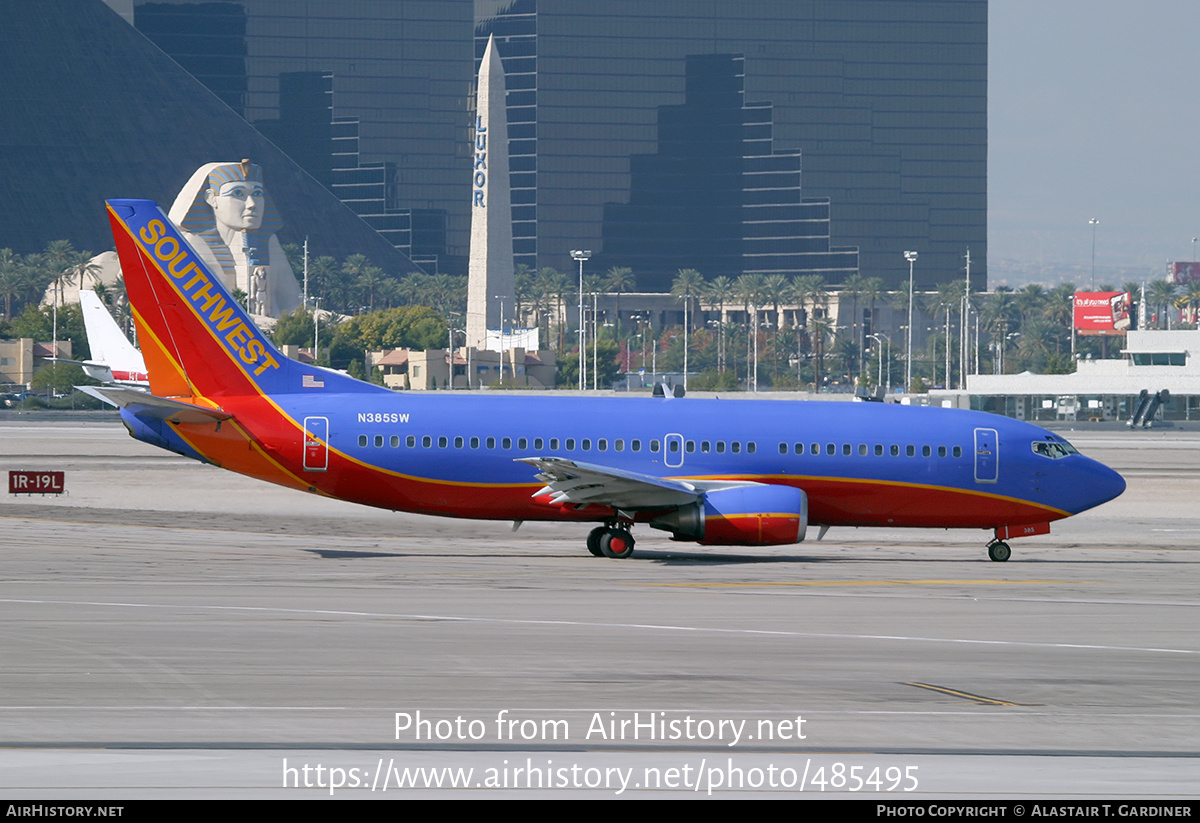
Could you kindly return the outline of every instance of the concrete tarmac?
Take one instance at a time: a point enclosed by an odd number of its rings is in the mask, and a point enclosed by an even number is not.
[[[985,532],[832,529],[822,542],[763,549],[704,549],[639,527],[637,554],[625,562],[593,558],[584,549],[585,526],[457,521],[379,511],[281,489],[179,458],[133,441],[117,423],[45,422],[0,420],[0,469],[64,469],[67,495],[28,498],[10,495],[0,504],[0,789],[5,797],[202,797],[327,796],[352,797],[480,795],[660,796],[705,795],[888,797],[1195,798],[1200,794],[1200,551],[1199,432],[1064,431],[1082,451],[1122,471],[1130,485],[1121,499],[1053,526],[1051,535],[1014,541],[1009,563],[988,562]]]

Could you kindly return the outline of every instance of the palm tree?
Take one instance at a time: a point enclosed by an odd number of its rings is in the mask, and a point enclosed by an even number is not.
[[[814,312],[809,315],[808,324],[808,333],[814,353],[814,391],[819,393],[823,384],[825,342],[832,334],[833,326],[828,316],[819,316]]]
[[[309,295],[330,301],[329,288],[337,276],[337,262],[332,256],[322,256],[311,260],[309,264]]]
[[[1193,324],[1197,324],[1197,311],[1200,306],[1200,282],[1193,282],[1188,285],[1184,299],[1187,305],[1189,314],[1189,322]]]
[[[671,294],[685,303],[685,313],[689,316],[685,327],[685,332],[690,328],[694,314],[694,301],[704,292],[705,280],[700,271],[690,269],[680,269],[672,284]]]
[[[711,305],[715,304],[718,309],[718,373],[725,373],[725,330],[726,322],[725,307],[726,303],[733,299],[736,293],[734,283],[728,276],[718,276],[709,282],[704,298]]]
[[[538,271],[535,283],[537,291],[547,303],[554,297],[554,307],[555,323],[558,330],[556,350],[561,353],[565,344],[564,334],[565,330],[564,314],[565,310],[565,295],[569,294],[574,283],[573,279],[551,267],[543,267]]]
[[[100,283],[101,266],[93,261],[94,255],[89,251],[80,251],[73,253],[69,259],[66,269],[66,279],[67,283],[77,282],[80,289],[84,287],[86,278],[90,278],[94,281],[93,286]]]
[[[368,311],[375,311],[375,298],[377,294],[385,289],[386,276],[381,268],[369,264],[361,267],[357,276],[354,281],[354,287],[360,296],[366,300]]]
[[[55,306],[62,304],[62,294],[64,286],[69,285],[70,281],[68,270],[75,255],[75,251],[70,240],[57,240],[49,242],[45,251],[41,257],[41,261],[49,271],[53,273],[54,297]]]
[[[1009,326],[1013,323],[1016,316],[1015,302],[1011,290],[1006,287],[998,286],[992,294],[988,296],[981,310],[981,322],[984,328],[988,332],[992,347],[996,353],[993,364],[998,366],[1002,358],[1003,346],[1005,346]]]
[[[20,255],[15,254],[10,248],[2,248],[0,252],[0,294],[4,300],[4,319],[12,319],[12,302],[14,297],[21,293],[23,286],[24,274],[22,268]]]
[[[680,269],[672,285],[672,294],[684,302],[685,312],[684,332],[683,343],[684,357],[683,378],[685,391],[688,383],[688,336],[694,317],[693,301],[703,292],[705,285],[704,277],[696,269]]]
[[[1178,291],[1178,286],[1169,280],[1161,279],[1149,283],[1146,290],[1146,299],[1154,306],[1159,317],[1157,326],[1162,329],[1164,317],[1166,320],[1166,327],[1170,330],[1170,318],[1169,307],[1174,304]]]
[[[861,336],[858,332],[858,324],[859,320],[857,306],[860,297],[863,293],[866,279],[859,273],[855,272],[845,279],[842,286],[841,293],[850,297],[852,305],[850,330],[858,355],[855,361],[857,369],[861,369],[862,349]]]
[[[604,282],[604,290],[615,294],[616,332],[617,339],[621,339],[620,295],[636,287],[636,281],[631,268],[614,266],[609,269]]]

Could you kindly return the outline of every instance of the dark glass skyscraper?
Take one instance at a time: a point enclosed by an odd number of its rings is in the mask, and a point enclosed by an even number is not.
[[[511,123],[522,170],[513,169],[514,191],[522,190],[523,217],[514,217],[517,254],[534,254],[538,264],[566,268],[571,248],[603,249],[604,205],[630,202],[634,158],[658,153],[658,110],[685,104],[686,58],[696,55],[743,55],[745,101],[773,106],[774,148],[783,152],[804,152],[804,197],[829,198],[833,244],[860,248],[860,271],[895,286],[908,279],[903,250],[919,250],[918,283],[931,284],[961,276],[963,255],[971,248],[973,278],[980,287],[986,279],[987,1],[983,0],[764,0],[750,4],[733,0],[604,0],[587,4],[572,0],[477,0],[477,56],[487,35],[495,32],[510,80]],[[708,276],[727,272],[701,269]]]
[[[631,184],[628,204],[606,204],[603,229],[603,252],[596,260],[597,267],[626,266],[636,272],[641,289],[667,292],[677,271],[683,267],[730,276],[750,274],[820,275],[830,282],[838,282],[858,270],[857,250],[830,247],[829,199],[807,200],[801,194],[801,153],[772,151],[772,105],[745,103],[741,55],[694,55],[687,59],[685,104],[659,107],[657,153],[631,157]]]
[[[907,280],[906,249],[919,251],[918,284],[929,285],[960,277],[968,247],[977,287],[986,282],[987,0],[653,0],[409,0],[391,3],[374,0],[228,0],[223,3],[134,0],[139,19],[154,20],[160,42],[175,48],[253,123],[274,123],[281,146],[292,136],[316,174],[349,191],[379,191],[351,206],[366,219],[404,237],[401,214],[422,213],[444,230],[446,259],[465,258],[469,224],[472,21],[476,65],[488,35],[495,33],[507,74],[515,257],[520,263],[569,269],[572,247],[612,256],[611,242],[665,248],[697,221],[671,227],[663,216],[643,223],[641,236],[619,207],[649,204],[644,186],[657,175],[659,206],[672,207],[661,172],[674,149],[664,148],[661,115],[688,107],[687,61],[718,55],[740,56],[744,115],[770,118],[743,124],[750,136],[769,127],[771,138],[753,164],[783,178],[802,155],[802,198],[828,210],[827,239],[833,248],[859,248],[859,271],[895,287]],[[687,261],[707,275],[808,270],[806,261],[749,260],[749,239],[784,253],[808,254],[819,231],[799,232],[796,225],[721,231],[743,243],[741,266],[723,257]],[[331,106],[305,104],[287,112],[291,91],[308,89],[302,77],[330,77]],[[311,149],[329,134],[333,144],[357,144],[356,157],[320,162]],[[204,13],[211,17],[187,36],[161,31],[173,19]],[[771,194],[748,185],[744,198],[795,197],[801,189]],[[245,24],[244,94],[235,34]],[[296,114],[314,119],[310,132],[297,126]],[[825,268],[832,283],[851,268]],[[331,112],[334,124],[316,122]],[[209,47],[211,61],[196,54]]]
[[[221,3],[186,0],[134,0],[135,25],[180,63],[195,67],[199,79],[229,88],[240,64],[242,94],[238,111],[345,202],[357,214],[428,269],[465,270],[469,224],[469,130],[471,119],[473,0],[309,0],[227,0]],[[240,23],[244,32],[240,62],[229,34]]]
[[[44,0],[38,3],[0,3],[0,117],[0,243],[24,255],[42,250],[50,240],[69,239],[79,248],[98,252],[112,247],[113,239],[103,205],[105,198],[142,197],[156,200],[167,210],[192,173],[204,163],[248,158],[263,167],[266,186],[281,207],[285,226],[279,235],[281,242],[300,244],[308,237],[313,254],[343,257],[358,252],[398,276],[414,269],[412,262],[368,226],[274,144],[249,125],[234,110],[98,0]],[[236,75],[231,63],[217,61],[224,77]],[[229,20],[229,3],[216,5],[218,16]],[[222,52],[232,51],[228,37],[215,38]]]

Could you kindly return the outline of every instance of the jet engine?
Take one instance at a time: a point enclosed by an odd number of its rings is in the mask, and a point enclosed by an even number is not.
[[[694,541],[706,545],[742,545],[753,546],[793,544],[804,540],[808,519],[807,496],[803,490],[789,486],[767,485],[749,485],[709,491],[696,503],[675,510],[649,521],[652,527],[671,532],[675,540]]]

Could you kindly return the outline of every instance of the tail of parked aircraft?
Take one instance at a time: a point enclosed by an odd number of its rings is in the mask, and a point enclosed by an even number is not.
[[[91,360],[83,365],[91,376],[97,377],[88,366],[99,365],[107,371],[107,377],[97,379],[121,383],[146,384],[146,367],[142,355],[130,342],[94,291],[81,289],[79,294]]]
[[[220,405],[222,397],[306,392],[328,388],[344,391],[385,390],[333,373],[287,359],[252,321],[214,272],[210,271],[157,204],[146,200],[109,200],[108,211],[153,395],[168,398],[207,398]]]

